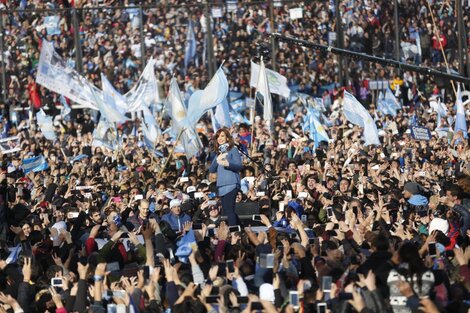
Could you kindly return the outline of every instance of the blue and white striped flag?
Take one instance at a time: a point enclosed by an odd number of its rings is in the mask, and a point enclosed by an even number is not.
[[[49,168],[49,166],[44,157],[45,156],[39,156],[26,159],[23,159],[22,163],[22,167],[25,175],[32,171],[33,172],[37,172],[45,170]]]
[[[36,114],[37,122],[37,123],[41,131],[41,132],[46,139],[51,140],[51,141],[56,139],[56,136],[51,116],[47,116],[42,109]]]
[[[64,122],[68,122],[70,119],[71,108],[70,107],[67,103],[67,102],[64,96],[62,94],[60,97],[60,103],[62,104],[61,113],[60,112],[61,117]]]
[[[348,121],[354,124],[363,128],[363,133],[365,145],[380,145],[380,139],[379,141],[378,131],[374,121],[369,113],[355,97],[346,91],[344,91],[343,106],[343,113]]]
[[[224,127],[230,128],[232,125],[232,121],[230,115],[230,110],[229,105],[227,100],[226,98],[223,102],[218,105],[215,109],[215,113],[213,114],[217,129]]]
[[[188,24],[188,28],[187,35],[185,52],[184,63],[185,70],[187,69],[189,64],[193,60],[196,55],[196,41],[193,26],[191,19]]]
[[[468,138],[468,131],[466,121],[465,111],[463,106],[461,93],[460,84],[458,84],[457,96],[456,101],[456,116],[455,121],[454,132],[457,133],[458,131],[462,131],[464,138]]]

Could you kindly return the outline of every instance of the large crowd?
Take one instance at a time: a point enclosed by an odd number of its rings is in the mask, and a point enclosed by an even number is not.
[[[209,117],[202,118],[197,129],[204,148],[195,156],[188,159],[168,131],[159,137],[155,154],[146,148],[139,118],[119,126],[120,145],[116,151],[92,145],[96,113],[73,108],[70,119],[55,122],[56,141],[47,140],[32,119],[38,109],[60,118],[61,97],[34,82],[42,40],[53,41],[56,51],[71,64],[76,65],[72,13],[58,10],[60,35],[47,35],[42,10],[77,8],[83,72],[87,79],[100,86],[100,73],[104,73],[121,94],[133,87],[149,57],[155,58],[160,97],[164,99],[173,74],[183,91],[204,88],[209,79],[204,40],[207,29],[202,6],[176,0],[151,8],[153,1],[112,1],[108,0],[0,1],[0,10],[27,10],[2,12],[3,52],[7,90],[1,107],[0,138],[18,137],[19,151],[1,155],[0,197],[0,312],[253,312],[467,312],[470,308],[470,156],[466,131],[452,131],[455,121],[455,95],[449,81],[349,59],[344,85],[366,106],[380,129],[380,146],[364,145],[362,129],[349,123],[341,112],[344,91],[333,84],[338,81],[338,60],[330,55],[278,42],[275,57],[276,69],[287,78],[293,97],[298,92],[323,100],[322,121],[331,140],[318,143],[305,126],[306,104],[300,96],[291,101],[275,96],[274,128],[268,130],[260,112],[251,124],[239,123],[216,133]],[[232,92],[240,92],[243,98],[253,97],[250,87],[250,60],[260,57],[256,43],[264,33],[276,32],[324,44],[334,43],[335,22],[334,5],[329,1],[275,2],[273,26],[269,22],[268,2],[243,2],[222,5],[221,17],[211,17],[216,64],[223,64]],[[455,10],[455,1],[399,1],[401,61],[434,68],[459,70]],[[388,58],[395,57],[393,1],[342,1],[341,8],[346,49]],[[396,116],[385,115],[376,108],[377,91],[370,88],[369,81],[387,81],[402,105]],[[184,61],[188,20],[193,22],[197,44],[196,57],[185,71]],[[23,160],[43,155],[49,167],[41,171],[27,171]],[[415,140],[409,129],[415,123],[430,129],[430,140]],[[430,106],[438,98],[448,109],[447,119],[437,114]],[[162,130],[169,129],[172,120],[161,111],[156,113]],[[291,19],[289,9],[303,7],[303,18]],[[143,22],[140,26],[139,10],[132,5],[144,5]],[[464,19],[467,31],[469,11],[465,6]],[[233,200],[236,211],[226,211]],[[114,9],[112,4],[131,8]],[[141,25],[146,38],[139,37]]]

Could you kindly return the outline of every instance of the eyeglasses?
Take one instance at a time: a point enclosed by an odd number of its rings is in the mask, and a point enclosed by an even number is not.
[[[218,210],[218,207],[214,206],[212,206],[208,209],[210,209],[210,211]]]

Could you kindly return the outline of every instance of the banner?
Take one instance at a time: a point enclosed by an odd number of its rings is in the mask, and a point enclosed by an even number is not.
[[[51,116],[47,116],[42,109],[36,114],[37,123],[44,137],[49,140],[55,140],[56,136]]]
[[[127,102],[128,112],[135,112],[141,110],[143,106],[150,107],[151,103],[152,104],[160,103],[161,101],[158,90],[157,81],[154,68],[155,66],[155,60],[151,59],[147,64],[144,70],[135,86],[128,92],[124,96]]]
[[[431,133],[429,129],[425,127],[421,126],[412,126],[411,129],[411,135],[413,139],[418,140],[424,140],[428,141],[431,140]]]
[[[33,172],[37,172],[45,170],[49,168],[48,164],[45,159],[43,155],[35,157],[34,157],[26,159],[23,159],[22,163],[22,167],[25,175],[32,171]]]
[[[269,88],[270,92],[280,95],[288,99],[290,94],[290,90],[287,84],[287,78],[276,72],[265,68],[268,82],[269,82]],[[256,88],[258,83],[258,78],[260,70],[260,66],[252,61],[251,64],[251,71],[250,86]]]
[[[52,43],[43,40],[36,79],[37,83],[52,91],[64,96],[86,108],[98,110],[93,93],[101,95],[101,91],[72,68],[68,67],[66,63],[59,54],[55,51]]]
[[[48,35],[60,35],[61,33],[59,25],[60,19],[60,17],[58,16],[46,16],[44,20],[43,26],[46,28],[47,34]]]
[[[0,152],[3,154],[7,154],[16,152],[21,150],[20,144],[20,140],[18,136],[12,136],[14,137],[3,138],[5,139],[0,139]]]
[[[111,123],[102,119],[101,119],[93,132],[93,136],[92,147],[105,147],[111,150],[117,150],[118,146],[117,145],[117,132],[115,126]]]

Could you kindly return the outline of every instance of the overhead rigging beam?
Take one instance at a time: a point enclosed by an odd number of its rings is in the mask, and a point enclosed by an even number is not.
[[[288,36],[284,36],[277,33],[269,35],[274,37],[276,40],[300,46],[344,56],[348,56],[354,59],[360,59],[366,61],[394,67],[403,70],[411,71],[430,76],[434,76],[468,84],[470,82],[470,78],[459,75],[448,73],[425,67],[422,67],[405,63],[395,60],[382,58],[352,51],[314,43],[312,42]]]

